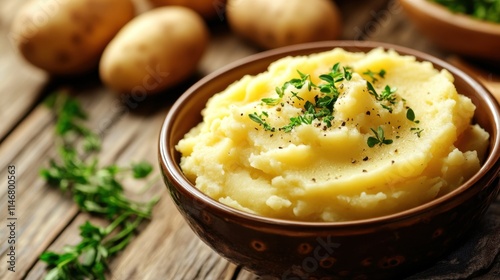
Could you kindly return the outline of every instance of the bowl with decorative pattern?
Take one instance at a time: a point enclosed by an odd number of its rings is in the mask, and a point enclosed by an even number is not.
[[[266,279],[393,279],[407,275],[441,258],[461,242],[468,231],[477,224],[499,192],[500,152],[500,112],[498,104],[491,94],[470,76],[442,60],[415,50],[399,46],[373,42],[345,41],[330,41],[304,44],[262,52],[242,59],[206,76],[186,91],[172,106],[165,119],[159,138],[159,162],[170,196],[187,223],[200,238],[224,258]],[[245,75],[262,73],[273,62],[286,56],[306,55],[329,50],[338,46],[348,51],[366,52],[379,47],[394,50],[401,54],[414,56],[421,61],[429,61],[438,69],[447,69],[454,77],[457,90],[469,97],[477,108],[473,120],[482,126],[490,135],[489,149],[485,160],[479,171],[455,190],[425,204],[397,213],[373,218],[339,222],[312,222],[270,218],[247,213],[228,206],[207,196],[186,178],[179,164],[181,156],[175,147],[188,131],[202,120],[201,113],[208,99]]]

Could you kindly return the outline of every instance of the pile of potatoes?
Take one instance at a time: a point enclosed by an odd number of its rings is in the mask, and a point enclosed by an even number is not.
[[[337,39],[341,32],[341,21],[339,12],[333,0],[195,0],[145,0],[149,5],[145,12],[138,13],[136,8],[137,0],[31,0],[17,15],[12,26],[10,37],[19,52],[29,62],[53,75],[78,75],[98,68],[102,82],[118,93],[129,93],[139,90],[148,94],[157,93],[176,85],[188,78],[196,69],[209,43],[210,31],[207,23],[211,21],[226,21],[233,32],[245,40],[262,49],[267,49],[305,42]]]

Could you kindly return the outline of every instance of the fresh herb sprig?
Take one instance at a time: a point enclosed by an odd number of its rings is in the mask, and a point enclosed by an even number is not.
[[[375,137],[371,136],[367,139],[367,145],[371,148],[378,144],[380,146],[382,146],[384,144],[392,144],[393,142],[393,140],[391,139],[387,139],[385,138],[385,134],[383,128],[380,126],[378,126],[377,130],[375,130],[372,128],[370,128],[374,135],[374,136]]]
[[[369,93],[374,96],[377,101],[381,102],[380,104],[380,105],[391,113],[392,113],[393,110],[392,105],[396,104],[396,98],[394,94],[397,90],[397,88],[392,88],[388,85],[385,86],[385,87],[380,94],[378,93],[372,84],[368,80],[367,83],[367,88]],[[382,102],[385,102],[385,104],[383,103]]]
[[[264,111],[259,114],[255,112],[250,114],[249,113],[249,118],[263,127],[266,131],[270,131],[274,132],[275,130],[275,128],[270,125],[266,120],[267,117],[269,116],[267,112]]]
[[[345,80],[351,80],[352,76],[352,68],[348,67],[344,67],[340,71],[340,64],[336,63],[332,68],[329,73],[320,75],[319,78],[326,83],[324,83],[318,86],[320,91],[326,95],[321,96],[317,96],[315,100],[316,102],[316,107],[319,108],[328,110],[329,113],[333,113],[333,108],[340,94],[339,88],[337,88],[337,84]]]
[[[415,113],[412,108],[407,108],[406,117],[408,120],[418,125],[420,122],[420,120],[416,119]],[[417,137],[420,138],[422,133],[424,130],[421,128],[415,127],[410,128],[410,130],[414,132]]]
[[[48,251],[41,255],[40,259],[48,264],[52,268],[45,277],[45,280],[74,279],[105,279],[105,273],[108,267],[106,262],[117,253],[125,248],[129,243],[135,234],[137,228],[143,219],[142,217],[136,217],[131,220],[131,214],[124,213],[109,225],[105,227],[96,226],[87,221],[80,227],[80,235],[82,239],[77,245],[64,247],[64,252],[59,254],[54,252]],[[122,227],[120,231],[116,233],[115,231],[118,227]]]
[[[54,112],[57,118],[56,123],[56,134],[60,143],[58,159],[50,159],[48,167],[40,169],[40,174],[50,186],[58,187],[61,191],[70,193],[73,199],[81,211],[101,216],[112,222],[108,227],[99,227],[87,222],[80,227],[81,242],[73,246],[66,246],[64,253],[44,252],[40,257],[51,269],[45,279],[53,280],[58,279],[103,279],[107,264],[112,256],[124,248],[136,234],[136,230],[142,220],[151,218],[152,209],[159,199],[154,198],[147,202],[133,202],[125,196],[121,176],[128,174],[137,179],[147,177],[152,171],[151,163],[143,162],[135,163],[128,167],[120,167],[114,164],[100,167],[97,157],[91,157],[101,146],[99,137],[83,124],[86,115],[77,100],[63,94],[53,94],[46,103]],[[76,144],[77,140],[75,136],[82,136],[85,155],[80,155]]]
[[[132,164],[131,168],[122,168],[115,165],[111,165],[103,167],[98,167],[98,161],[95,159],[89,162],[81,161],[73,147],[61,147],[60,153],[61,159],[61,164],[54,160],[50,160],[48,168],[41,169],[40,174],[50,185],[58,187],[65,192],[70,192],[73,198],[74,202],[78,205],[80,210],[90,213],[103,215],[110,219],[113,219],[122,214],[128,212],[146,218],[150,216],[151,208],[154,202],[144,203],[140,203],[132,201],[126,198],[123,193],[123,186],[118,177],[119,175],[128,171],[133,173],[133,178],[142,178],[147,176],[152,168],[148,163],[143,162],[136,164]]]
[[[83,136],[83,146],[85,151],[88,152],[99,151],[101,147],[100,139],[98,135],[85,126],[83,123],[87,118],[87,114],[85,113],[76,99],[72,98],[65,94],[57,95],[59,94],[51,94],[45,101],[45,105],[53,110],[56,114],[57,119],[55,126],[55,133],[66,142],[72,135]]]
[[[297,89],[301,89],[307,82],[308,84],[308,90],[310,91],[314,85],[311,80],[309,74],[305,74],[298,70],[297,69],[298,75],[299,73],[300,78],[295,78],[290,80],[286,82],[280,87],[276,87],[275,91],[281,99],[284,95],[285,90],[291,85]],[[297,96],[297,93],[293,95]]]
[[[387,72],[383,69],[382,69],[378,72],[373,72],[372,70],[368,69],[367,71],[363,72],[364,75],[368,75],[371,79],[373,84],[374,83],[378,81],[378,78],[375,76],[379,76],[380,78],[384,78],[386,73]]]
[[[340,94],[338,84],[345,80],[351,80],[353,70],[349,67],[341,67],[339,62],[332,66],[330,72],[320,75],[319,78],[323,83],[317,85],[312,82],[309,74],[305,74],[298,70],[297,71],[299,78],[294,78],[286,82],[280,87],[275,88],[278,98],[263,98],[261,101],[270,107],[281,103],[287,88],[291,86],[297,89],[302,89],[306,84],[310,92],[313,88],[318,90],[323,94],[315,96],[314,103],[307,101],[304,103],[303,114],[295,117],[291,117],[288,124],[278,129],[286,132],[290,132],[296,127],[302,124],[310,124],[316,119],[321,120],[327,127],[331,127],[331,123],[333,120],[333,111],[334,105]],[[265,111],[260,114],[256,112],[249,114],[249,118],[263,127],[266,131],[276,131],[276,128],[273,127],[265,120],[268,116]],[[292,97],[302,101],[304,100],[297,92],[291,91]]]

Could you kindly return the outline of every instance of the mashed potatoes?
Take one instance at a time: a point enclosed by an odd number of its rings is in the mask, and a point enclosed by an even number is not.
[[[203,122],[186,134],[176,147],[182,155],[181,168],[188,178],[202,191],[211,197],[232,207],[267,217],[309,221],[344,221],[374,217],[397,212],[422,204],[453,190],[473,175],[479,168],[487,148],[489,135],[480,126],[470,124],[475,108],[470,99],[457,93],[450,72],[435,70],[430,62],[419,62],[412,56],[401,56],[395,52],[376,49],[368,53],[350,53],[338,48],[331,51],[308,56],[284,58],[270,65],[267,71],[255,76],[246,76],[210,99],[203,113]]]

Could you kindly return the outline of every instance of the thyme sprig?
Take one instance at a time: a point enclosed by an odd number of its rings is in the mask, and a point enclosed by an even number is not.
[[[262,125],[265,130],[274,132],[275,130],[275,128],[270,125],[270,124],[266,122],[266,118],[269,116],[267,112],[265,111],[264,111],[259,114],[255,112],[250,114],[249,115],[250,119],[259,124],[260,125]]]
[[[386,73],[387,72],[383,69],[382,69],[378,72],[373,72],[372,70],[368,69],[367,71],[363,72],[364,75],[368,75],[371,79],[373,84],[374,83],[378,81],[378,78],[375,77],[378,76],[381,78],[384,78]]]
[[[380,105],[391,113],[393,112],[393,110],[392,105],[396,104],[396,98],[394,94],[397,90],[397,88],[392,88],[388,85],[386,85],[380,94],[378,93],[372,84],[368,80],[367,83],[367,87],[369,94],[373,95],[377,101],[381,102]]]
[[[410,108],[408,108],[406,114],[406,118],[412,122],[416,123],[414,124],[419,124],[420,122],[420,120],[416,120],[415,114],[413,110]],[[418,137],[420,138],[423,131],[423,129],[417,127],[413,127],[409,129],[414,132],[417,136]]]
[[[378,144],[380,146],[382,146],[384,144],[392,144],[394,140],[390,139],[386,139],[385,137],[383,128],[380,125],[379,127],[378,125],[377,130],[375,130],[372,128],[370,128],[374,135],[374,136],[375,137],[371,136],[367,139],[367,145],[371,148]]]
[[[68,279],[105,279],[105,273],[108,268],[107,260],[126,247],[130,242],[137,228],[143,219],[142,217],[133,217],[128,213],[124,213],[115,220],[109,225],[105,227],[96,226],[87,221],[80,227],[80,235],[82,239],[76,246],[64,246],[64,253],[57,253],[48,251],[39,256],[42,261],[46,262],[48,266],[53,268],[45,275],[45,280]],[[118,233],[114,233],[118,227],[122,227]]]
[[[50,159],[48,166],[40,170],[40,175],[50,185],[58,188],[62,191],[70,194],[80,210],[95,215],[105,218],[111,222],[106,228],[93,225],[88,221],[79,227],[82,240],[74,246],[66,246],[63,253],[57,253],[49,251],[43,253],[40,257],[51,269],[45,278],[50,280],[61,279],[103,279],[110,259],[113,255],[125,248],[132,238],[137,234],[136,229],[144,219],[150,219],[153,207],[159,201],[156,197],[147,202],[136,202],[129,199],[124,195],[124,187],[121,181],[121,176],[128,174],[137,179],[148,177],[152,170],[152,165],[146,162],[134,163],[127,167],[121,167],[114,164],[101,167],[95,153],[99,151],[101,145],[99,136],[86,127],[83,122],[86,118],[86,114],[81,107],[77,100],[64,94],[53,94],[46,103],[54,112],[56,116],[56,135],[60,144],[57,159]],[[88,154],[80,154],[77,144],[78,136],[83,138],[83,151]]]
[[[334,105],[340,94],[340,90],[337,85],[345,80],[351,80],[352,76],[352,68],[348,67],[341,67],[339,62],[331,67],[330,72],[320,75],[319,78],[323,83],[317,85],[313,83],[309,74],[305,74],[297,70],[299,77],[290,80],[286,82],[280,87],[274,88],[279,98],[264,98],[260,100],[268,106],[278,105],[283,102],[283,98],[288,87],[292,86],[296,89],[302,89],[306,84],[309,92],[313,89],[319,90],[323,94],[314,96],[314,102],[307,101],[304,103],[303,114],[289,119],[289,123],[278,129],[286,132],[290,132],[296,127],[302,124],[310,124],[316,119],[321,120],[327,127],[331,127],[333,119],[333,111]],[[248,115],[250,119],[263,127],[266,131],[274,131],[277,130],[265,121],[268,116],[266,112],[259,114],[255,112]],[[291,90],[292,97],[302,101],[305,100],[297,94],[298,92]]]
[[[302,101],[305,99],[298,95],[298,92],[288,88],[292,86],[296,89],[302,89],[306,84],[309,92],[314,89],[321,93],[315,95],[313,101],[305,100],[300,116],[290,117],[288,124],[278,128],[273,127],[267,120],[269,116],[267,112],[264,111],[260,113],[256,112],[249,114],[249,118],[264,128],[264,130],[273,132],[277,130],[287,132],[291,132],[294,128],[303,124],[311,124],[316,120],[322,121],[325,129],[331,127],[334,119],[334,106],[340,96],[345,85],[343,81],[349,81],[352,79],[353,69],[347,66],[342,67],[339,63],[335,63],[331,68],[329,72],[318,76],[320,83],[316,84],[313,83],[310,75],[297,70],[298,78],[294,78],[286,82],[280,87],[275,87],[278,98],[266,98],[260,99],[264,104],[270,106],[274,106],[280,104],[284,106],[285,91],[290,89],[290,97]],[[384,68],[377,72],[368,70],[362,73],[371,78],[372,82],[366,80],[366,87],[369,94],[373,96],[380,106],[392,113],[395,105],[399,102],[396,93],[398,88],[387,85],[378,91],[373,83],[377,82],[379,78],[384,78],[386,74]],[[383,129],[379,126],[376,130],[371,129],[375,136],[368,137],[368,145],[373,148],[376,145],[391,144],[393,140],[385,138]],[[415,114],[411,108],[407,107],[407,119],[417,124],[420,122],[415,118]],[[420,137],[421,129],[415,129],[417,136]],[[406,100],[400,99],[405,105]]]
[[[87,118],[87,114],[83,110],[77,100],[65,94],[57,95],[59,94],[52,94],[47,97],[44,102],[46,106],[57,112],[57,117],[55,127],[55,133],[64,140],[69,143],[72,135],[83,136],[83,147],[86,152],[92,152],[99,151],[101,147],[100,139],[98,135],[85,126],[83,123]]]
[[[291,85],[297,89],[302,89],[302,88],[307,82],[308,86],[308,90],[310,91],[314,85],[311,80],[309,74],[305,74],[298,70],[297,69],[298,75],[299,73],[300,78],[295,78],[290,80],[286,82],[280,87],[276,87],[275,90],[279,97],[279,98],[283,98],[285,90]],[[297,94],[298,93],[293,94],[296,96]]]

